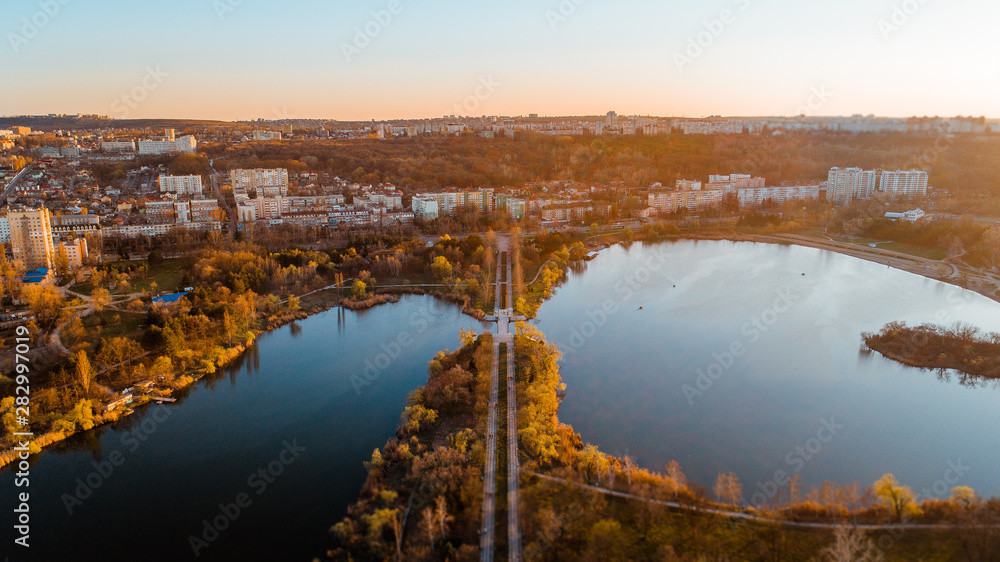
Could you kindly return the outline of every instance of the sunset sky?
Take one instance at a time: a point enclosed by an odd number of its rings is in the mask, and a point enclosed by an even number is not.
[[[402,0],[386,25],[379,24],[372,12],[386,11],[391,1],[154,0],[139,3],[122,0],[19,0],[6,3],[0,27],[0,114],[96,113],[129,118],[159,117],[221,119],[282,118],[329,118],[345,120],[436,117],[458,113],[477,115],[569,115],[617,113],[676,116],[800,114],[811,99],[813,115],[875,114],[885,116],[968,115],[1000,117],[1000,3],[993,0],[839,0],[722,0],[702,1],[514,0],[487,3],[455,1],[415,2]],[[686,52],[698,35],[706,46]],[[46,2],[59,7],[53,17],[44,13]],[[366,26],[375,36],[356,39]],[[726,9],[728,23],[715,23]]]

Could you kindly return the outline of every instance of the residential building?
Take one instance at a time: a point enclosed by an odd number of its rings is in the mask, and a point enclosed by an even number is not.
[[[193,136],[187,136],[176,138],[173,129],[166,129],[164,138],[152,140],[138,140],[138,152],[140,155],[155,154],[163,154],[175,152],[194,153],[196,149],[197,143]]]
[[[105,152],[120,153],[133,152],[137,151],[136,143],[131,140],[126,141],[105,141],[101,143],[101,149]]]
[[[89,255],[87,243],[85,238],[80,237],[70,241],[62,241],[56,250],[57,252],[64,253],[67,259],[69,269],[73,270],[78,269],[83,266]]]
[[[702,188],[702,182],[693,180],[677,180],[676,185],[676,190],[687,191],[700,191]]]
[[[739,190],[744,189],[764,188],[766,184],[764,177],[754,177],[749,174],[732,174],[730,175],[711,175],[707,189],[714,190],[722,190],[725,195],[730,195],[737,194]]]
[[[681,209],[686,209],[690,211],[695,211],[721,205],[725,193],[720,190],[692,190],[690,191],[679,191],[650,193],[648,199],[648,206],[656,209],[658,213],[663,214],[675,213]]]
[[[849,205],[855,198],[864,199],[870,199],[876,188],[876,174],[875,170],[867,171],[857,168],[843,168],[835,167],[830,170],[828,178],[827,199],[838,205]]]
[[[66,234],[83,234],[101,231],[100,221],[100,217],[96,215],[84,214],[70,214],[68,215],[55,215],[50,217],[50,222],[53,233],[57,235]]]
[[[282,133],[278,131],[272,131],[255,130],[253,133],[253,139],[256,141],[263,141],[282,140]]]
[[[8,213],[12,254],[15,261],[19,261],[28,269],[43,267],[49,268],[53,267],[54,249],[52,231],[49,211],[43,208],[38,210],[12,211]]]
[[[10,226],[7,215],[0,215],[0,244],[6,244],[10,242]]]
[[[820,192],[820,185],[806,185],[804,186],[781,186],[746,188],[739,189],[737,194],[739,205],[743,207],[751,207],[758,206],[767,201],[779,204],[792,201],[818,200]]]
[[[217,220],[217,211],[219,208],[218,200],[214,199],[194,199],[190,201],[190,213],[192,222],[209,222]]]
[[[890,171],[882,171],[880,183],[880,190],[888,194],[893,199],[897,199],[903,197],[926,197],[928,185],[928,172],[917,170],[902,171],[904,170]]]
[[[155,224],[171,224],[175,222],[175,218],[174,201],[169,199],[156,201],[147,201],[145,205],[145,214],[148,222]]]
[[[287,195],[289,182],[287,169],[280,168],[278,169],[235,169],[230,171],[230,181],[234,189],[241,189],[251,193],[266,187],[277,188],[273,193],[268,193],[263,196]]]
[[[160,193],[172,193],[178,195],[199,195],[203,193],[202,177],[197,175],[183,176],[174,176],[160,175],[159,180]]]
[[[412,209],[415,217],[422,220],[433,220],[439,218],[440,214],[440,207],[437,199],[426,195],[414,195],[412,202]]]

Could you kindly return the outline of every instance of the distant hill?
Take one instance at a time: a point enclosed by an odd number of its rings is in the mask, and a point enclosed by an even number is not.
[[[26,126],[39,131],[51,131],[61,129],[125,128],[149,128],[156,129],[169,128],[182,129],[188,127],[208,127],[231,126],[232,122],[208,120],[178,119],[112,119],[78,118],[74,116],[56,117],[38,116],[30,117],[0,117],[0,129],[16,126]]]

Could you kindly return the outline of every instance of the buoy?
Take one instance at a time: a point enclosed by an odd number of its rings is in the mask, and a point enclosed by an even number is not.
[[[643,307],[641,306],[640,305],[639,310],[643,310]]]

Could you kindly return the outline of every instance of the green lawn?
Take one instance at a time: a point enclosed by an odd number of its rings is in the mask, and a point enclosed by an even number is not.
[[[167,259],[156,268],[150,268],[148,278],[143,280],[136,280],[133,282],[131,292],[139,292],[148,290],[154,281],[157,285],[157,291],[168,291],[172,292],[178,289],[183,289],[179,286],[186,270],[194,264],[192,258],[178,258],[176,259]]]
[[[139,339],[145,319],[145,314],[106,310],[99,313],[90,314],[82,319],[87,332],[87,341],[91,343],[91,350],[95,349],[102,338],[127,337],[134,339]]]
[[[172,292],[178,289],[185,272],[193,264],[190,258],[165,259],[164,262],[155,268],[151,267],[146,279],[133,279],[128,292],[131,293],[147,291],[154,281],[157,285],[157,292],[167,291]],[[74,292],[90,296],[95,288],[89,283],[75,285],[69,288]],[[120,291],[116,291],[112,294],[120,294]]]

